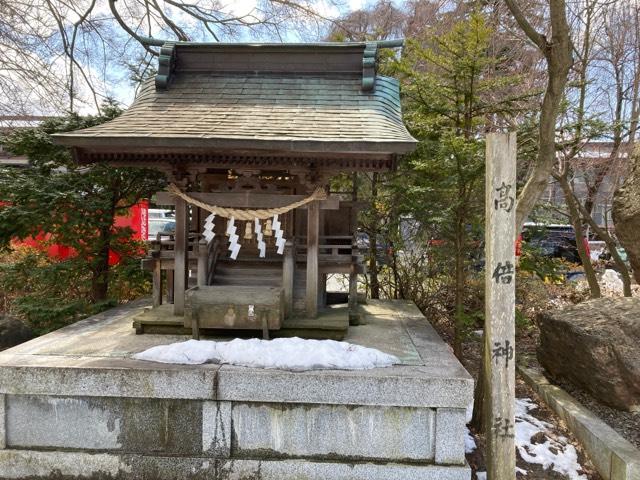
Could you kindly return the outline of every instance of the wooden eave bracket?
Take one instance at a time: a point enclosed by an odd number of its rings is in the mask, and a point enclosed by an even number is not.
[[[158,62],[158,71],[156,75],[155,82],[156,90],[166,90],[171,82],[171,78],[175,68],[176,60],[176,47],[175,43],[167,42],[161,47]]]
[[[366,42],[366,44],[363,55],[362,68],[362,91],[370,92],[374,91],[376,74],[376,65],[378,42]]]

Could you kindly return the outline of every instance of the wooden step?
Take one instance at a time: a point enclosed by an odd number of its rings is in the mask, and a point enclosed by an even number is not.
[[[219,257],[218,263],[222,264],[237,265],[266,266],[270,265],[275,266],[277,265],[282,266],[283,258],[279,256],[275,257],[271,257],[261,258],[252,256],[244,257],[240,256],[235,260],[231,259],[226,254]]]
[[[275,279],[282,280],[282,274],[281,270],[244,269],[234,269],[224,267],[226,268],[217,268],[215,272],[214,278],[240,278],[238,279],[252,278]]]
[[[213,282],[214,285],[236,286],[259,286],[282,287],[282,280],[274,278],[248,277],[224,276],[215,276]]]

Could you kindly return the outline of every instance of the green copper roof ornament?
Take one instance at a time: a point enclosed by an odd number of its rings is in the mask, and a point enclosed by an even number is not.
[[[175,43],[167,42],[161,47],[158,59],[158,72],[155,79],[156,90],[166,90],[168,87],[171,80],[171,76],[175,68],[176,56]]]
[[[308,43],[211,43],[163,40],[149,37],[138,36],[138,39],[147,47],[161,47],[158,53],[158,71],[155,82],[156,90],[160,91],[167,90],[171,82],[171,78],[176,66],[177,47],[190,46],[249,48],[266,48],[281,47],[297,49],[314,50],[349,48],[359,47],[363,48],[362,67],[362,78],[361,91],[366,92],[374,92],[375,86],[378,48],[397,48],[402,47],[404,42],[402,39],[359,42],[330,42]]]
[[[364,49],[362,64],[362,91],[373,91],[375,86],[376,68],[377,52],[378,46],[377,42],[366,42],[365,51]]]

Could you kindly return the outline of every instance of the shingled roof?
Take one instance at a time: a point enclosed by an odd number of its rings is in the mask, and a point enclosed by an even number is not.
[[[207,44],[177,43],[163,45],[158,76],[145,82],[137,99],[123,115],[105,124],[55,136],[60,143],[86,150],[164,148],[266,151],[275,152],[347,152],[397,154],[411,151],[416,143],[402,123],[398,81],[375,73],[375,54],[378,44],[369,43],[283,44]]]

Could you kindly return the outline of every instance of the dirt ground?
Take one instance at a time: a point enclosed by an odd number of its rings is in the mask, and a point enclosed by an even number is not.
[[[578,460],[583,469],[577,473],[589,480],[601,480],[601,478],[578,442],[568,430],[561,419],[554,414],[530,388],[521,379],[517,377],[516,398],[529,398],[537,404],[538,408],[529,412],[538,419],[552,424],[554,429],[552,434],[566,437],[570,443],[575,447],[578,454]],[[550,469],[545,469],[540,465],[526,462],[516,451],[517,467],[525,471],[526,475],[520,472],[516,473],[518,479],[539,480],[571,479],[571,477],[556,472]],[[477,379],[480,363],[481,336],[473,336],[463,345],[464,359],[464,364],[468,371]],[[477,472],[486,472],[486,466],[484,457],[485,443],[484,436],[472,431],[478,448],[466,457],[472,469],[472,480],[478,479]],[[518,353],[532,354],[535,350],[537,335],[535,329],[529,329],[519,333],[516,341]],[[444,322],[434,326],[450,345],[453,337],[451,326]],[[542,435],[535,439],[535,443],[547,441]]]

